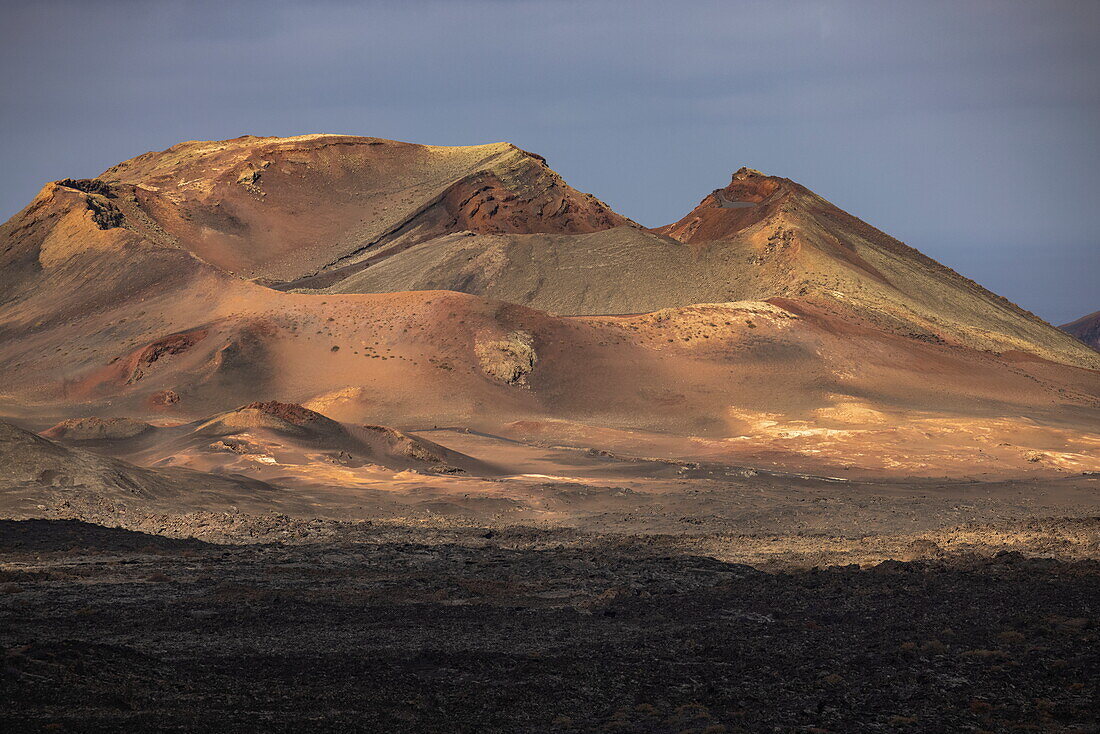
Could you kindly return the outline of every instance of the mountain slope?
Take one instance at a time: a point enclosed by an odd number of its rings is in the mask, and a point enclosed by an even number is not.
[[[706,251],[723,250],[738,253],[754,273],[744,281],[743,297],[790,296],[822,303],[831,302],[853,310],[876,326],[923,339],[935,339],[991,351],[1024,351],[1066,363],[1098,368],[1100,361],[1041,319],[845,212],[797,183],[744,168],[734,174],[729,185],[711,194],[681,220],[656,231]]]
[[[121,460],[66,446],[0,420],[0,510],[6,517],[36,516],[43,502],[55,506],[63,503],[83,507],[123,507],[134,502],[146,507],[162,502],[184,501],[192,508],[223,507],[229,502],[258,511],[270,510],[283,493],[269,485],[241,476],[219,476],[182,469],[154,469],[136,466]]]
[[[692,255],[681,244],[634,227],[623,226],[587,234],[509,234],[475,235],[465,232],[428,240],[322,288],[301,290],[318,293],[359,293],[440,290],[460,291],[567,315],[640,313],[693,302],[730,300],[735,295],[722,283],[700,283],[690,262]]]
[[[892,333],[990,351],[1022,351],[1074,365],[1100,368],[1097,356],[1040,319],[846,213],[794,182],[741,168],[726,188],[715,191],[682,220],[647,234],[630,225],[588,233],[464,233],[425,239],[402,251],[390,251],[357,267],[289,284],[306,293],[363,293],[437,289],[456,290],[565,314],[636,313],[697,303],[790,298],[809,301]]]

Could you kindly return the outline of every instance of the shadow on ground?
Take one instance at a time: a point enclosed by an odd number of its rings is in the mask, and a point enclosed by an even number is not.
[[[21,552],[45,552],[79,550],[103,552],[110,551],[132,551],[198,549],[209,545],[196,539],[179,539],[120,528],[113,528],[75,520],[59,520],[29,519],[25,520],[0,520],[0,553]]]
[[[518,546],[491,532],[453,542],[365,540],[363,535],[301,545],[160,544],[150,536],[74,522],[3,523],[0,636],[3,651],[0,726],[4,731],[239,731],[609,732],[1096,731],[1100,563],[1026,558],[1016,553],[773,573],[636,543]]]

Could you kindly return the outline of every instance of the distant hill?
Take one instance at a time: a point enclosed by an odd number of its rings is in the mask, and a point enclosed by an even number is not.
[[[1100,311],[1084,316],[1072,322],[1062,325],[1060,328],[1095,349],[1100,350]]]

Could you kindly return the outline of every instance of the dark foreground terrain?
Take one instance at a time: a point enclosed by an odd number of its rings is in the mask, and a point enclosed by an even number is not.
[[[929,559],[822,568],[759,570],[695,555],[669,537],[590,536],[567,530],[421,528],[303,521],[269,524],[255,541],[218,544],[99,526],[74,520],[0,521],[0,731],[143,731],[706,732],[913,732],[1098,731],[1100,562],[1027,558],[1017,552],[932,554]]]

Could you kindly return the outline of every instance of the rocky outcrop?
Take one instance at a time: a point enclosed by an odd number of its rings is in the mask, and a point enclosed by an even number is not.
[[[515,330],[502,337],[480,336],[475,340],[475,352],[483,372],[492,379],[511,385],[526,385],[528,376],[534,368],[538,360],[533,335],[527,331]]]
[[[207,330],[199,329],[186,332],[169,335],[150,344],[131,357],[131,367],[126,383],[131,384],[136,383],[143,378],[155,363],[165,358],[185,352],[193,347],[207,336]]]

